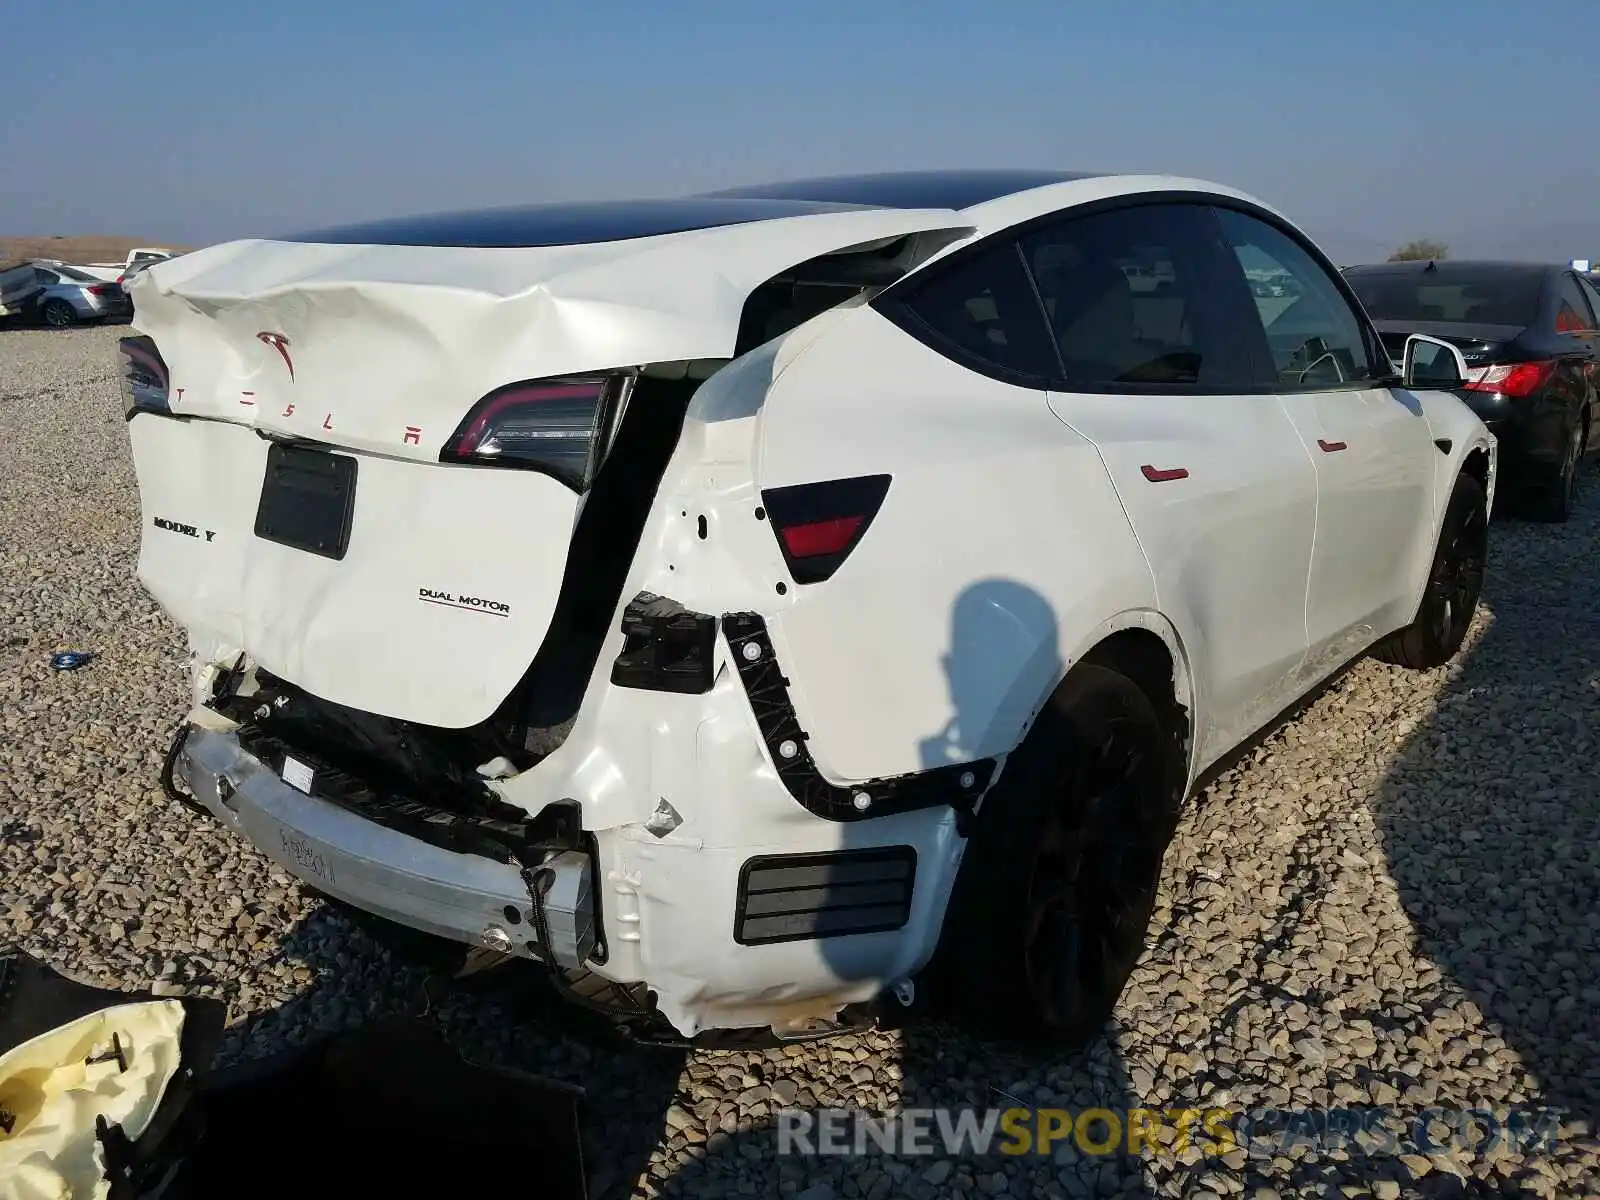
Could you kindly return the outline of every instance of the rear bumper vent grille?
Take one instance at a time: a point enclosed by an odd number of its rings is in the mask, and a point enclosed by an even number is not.
[[[911,846],[890,847],[809,854],[763,856],[746,861],[741,871],[735,913],[735,941],[743,946],[891,931],[902,928],[909,920],[916,868],[916,853]]]

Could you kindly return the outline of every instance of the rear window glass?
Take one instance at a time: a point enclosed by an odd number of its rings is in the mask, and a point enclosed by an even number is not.
[[[893,306],[911,318],[908,330],[953,359],[1034,383],[1059,373],[1060,363],[1051,345],[1049,331],[1015,243],[1004,240],[933,272]]]
[[[1564,273],[1560,281],[1558,296],[1558,309],[1556,319],[1556,331],[1562,333],[1577,333],[1595,328],[1595,321],[1587,300],[1580,289],[1577,277]]]
[[[1352,272],[1346,277],[1370,316],[1377,321],[1447,322],[1525,327],[1536,320],[1543,278],[1538,274],[1515,272],[1397,274]]]

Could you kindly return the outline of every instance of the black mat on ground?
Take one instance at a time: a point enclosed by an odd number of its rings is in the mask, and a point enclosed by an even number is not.
[[[204,1083],[199,1099],[206,1129],[181,1176],[176,1196],[294,1196],[302,1200],[372,1194],[388,1197],[518,1196],[534,1200],[587,1200],[579,1131],[578,1090],[527,1075],[466,1063],[433,1025],[402,1018],[339,1035],[294,1055],[215,1073]]]
[[[179,1069],[148,1129],[132,1143],[115,1126],[99,1131],[112,1181],[111,1200],[208,1200],[214,1197],[294,1197],[298,1200],[374,1195],[393,1200],[410,1197],[514,1196],[527,1200],[588,1200],[579,1124],[580,1089],[516,1072],[471,1064],[463,1059],[433,1024],[409,1018],[394,1019],[324,1039],[306,1048],[219,1071],[208,1071],[226,1016],[218,1001],[186,997]],[[104,989],[72,981],[14,948],[0,947],[0,1053],[99,1010],[153,998],[149,993]]]

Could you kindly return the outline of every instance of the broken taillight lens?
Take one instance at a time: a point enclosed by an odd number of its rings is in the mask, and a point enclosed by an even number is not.
[[[1500,364],[1474,369],[1463,385],[1466,390],[1497,394],[1517,398],[1529,396],[1543,387],[1553,373],[1557,364],[1553,361],[1538,361],[1512,364]]]
[[[886,473],[769,489],[762,491],[763,506],[775,532],[788,569],[798,585],[830,579],[862,539],[885,498],[891,479]]]
[[[620,420],[633,382],[632,375],[612,374],[604,376],[564,378],[521,382],[496,389],[477,403],[440,452],[440,461],[534,470],[550,475],[581,493],[587,490],[605,456]]]
[[[169,413],[169,371],[152,338],[140,335],[120,338],[119,346],[121,364],[120,383],[125,404],[125,417],[130,418],[138,412]]]

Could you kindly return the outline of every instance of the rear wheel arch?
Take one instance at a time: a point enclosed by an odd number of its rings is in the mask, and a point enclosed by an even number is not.
[[[1107,632],[1076,658],[1049,696],[977,815],[944,915],[939,945],[929,970],[935,1006],[985,1031],[1076,1046],[1094,1034],[1108,1017],[1145,945],[1161,863],[1184,797],[1187,763],[1173,743],[1171,756],[1145,751],[1187,728],[1187,707],[1180,699],[1183,654],[1143,620]],[[1080,931],[1078,938],[1049,936],[1038,906],[1053,894],[1039,885],[1044,859],[1075,854],[1082,863],[1102,863],[1119,886],[1106,887],[1078,871],[1066,872],[1078,892],[1064,910]],[[1103,823],[1122,831],[1103,846],[1134,853],[1127,861],[1086,848],[1102,845],[1093,832]],[[1063,822],[1087,841],[1050,836]],[[1052,980],[1052,1004],[1041,999],[1040,982]],[[1120,781],[1084,789],[1097,776]],[[1112,905],[1103,913],[1091,901]]]
[[[1167,619],[1156,613],[1146,611],[1121,614],[1098,630],[1086,648],[1074,658],[1055,690],[1058,694],[1079,664],[1104,666],[1126,676],[1143,691],[1167,727],[1186,768],[1193,766],[1196,690],[1188,656],[1178,632]]]

